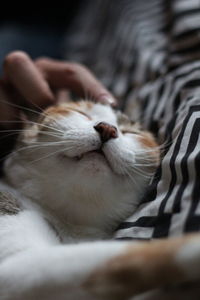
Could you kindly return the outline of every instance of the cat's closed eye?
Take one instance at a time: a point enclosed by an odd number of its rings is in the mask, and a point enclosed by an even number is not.
[[[137,131],[121,130],[122,134],[134,134],[138,135],[141,134]]]
[[[91,120],[92,119],[91,116],[90,116],[86,113],[80,110],[76,109],[71,109],[71,110],[80,114],[84,116],[88,119]]]

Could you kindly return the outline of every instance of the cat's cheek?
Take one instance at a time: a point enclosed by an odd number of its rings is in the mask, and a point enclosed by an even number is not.
[[[138,141],[140,145],[140,147],[144,149],[143,151],[145,152],[146,150],[146,155],[148,160],[150,160],[151,164],[151,168],[154,169],[159,166],[160,160],[160,151],[158,145],[155,141],[151,134],[148,133],[144,133],[143,136],[138,136]]]
[[[103,150],[114,172],[119,175],[125,175],[127,174],[126,170],[128,171],[131,166],[135,163],[136,155],[135,155],[138,144],[136,140],[135,142],[129,138],[121,136],[119,136],[119,138],[111,140],[107,143],[104,145]]]

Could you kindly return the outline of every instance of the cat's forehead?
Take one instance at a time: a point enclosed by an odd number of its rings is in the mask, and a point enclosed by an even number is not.
[[[67,117],[74,118],[78,115],[73,113],[77,113],[81,116],[84,116],[89,119],[100,119],[105,120],[116,123],[117,116],[116,115],[109,105],[105,105],[98,103],[94,103],[90,101],[87,101],[83,100],[85,101],[73,102],[68,102],[52,106],[45,110],[40,120],[40,123],[46,122],[49,118],[51,119],[55,119],[61,117]]]

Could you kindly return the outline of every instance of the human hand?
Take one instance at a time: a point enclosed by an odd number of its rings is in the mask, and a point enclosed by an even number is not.
[[[19,130],[21,127],[21,108],[31,108],[35,110],[41,110],[59,100],[60,95],[63,90],[66,92],[68,90],[83,98],[87,97],[101,103],[107,103],[114,106],[117,102],[111,94],[95,77],[85,66],[79,64],[66,62],[45,58],[40,58],[34,61],[25,53],[21,51],[16,51],[6,55],[4,62],[4,72],[3,77],[0,81],[0,134],[3,139],[0,144],[0,156],[13,146],[12,139],[7,137],[4,133],[10,130]]]

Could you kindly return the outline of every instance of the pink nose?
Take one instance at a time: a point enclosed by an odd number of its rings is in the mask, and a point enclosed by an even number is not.
[[[98,123],[98,124],[94,126],[94,128],[99,134],[102,142],[106,142],[112,138],[117,138],[118,136],[117,129],[116,127],[109,124],[105,122],[102,122]]]

